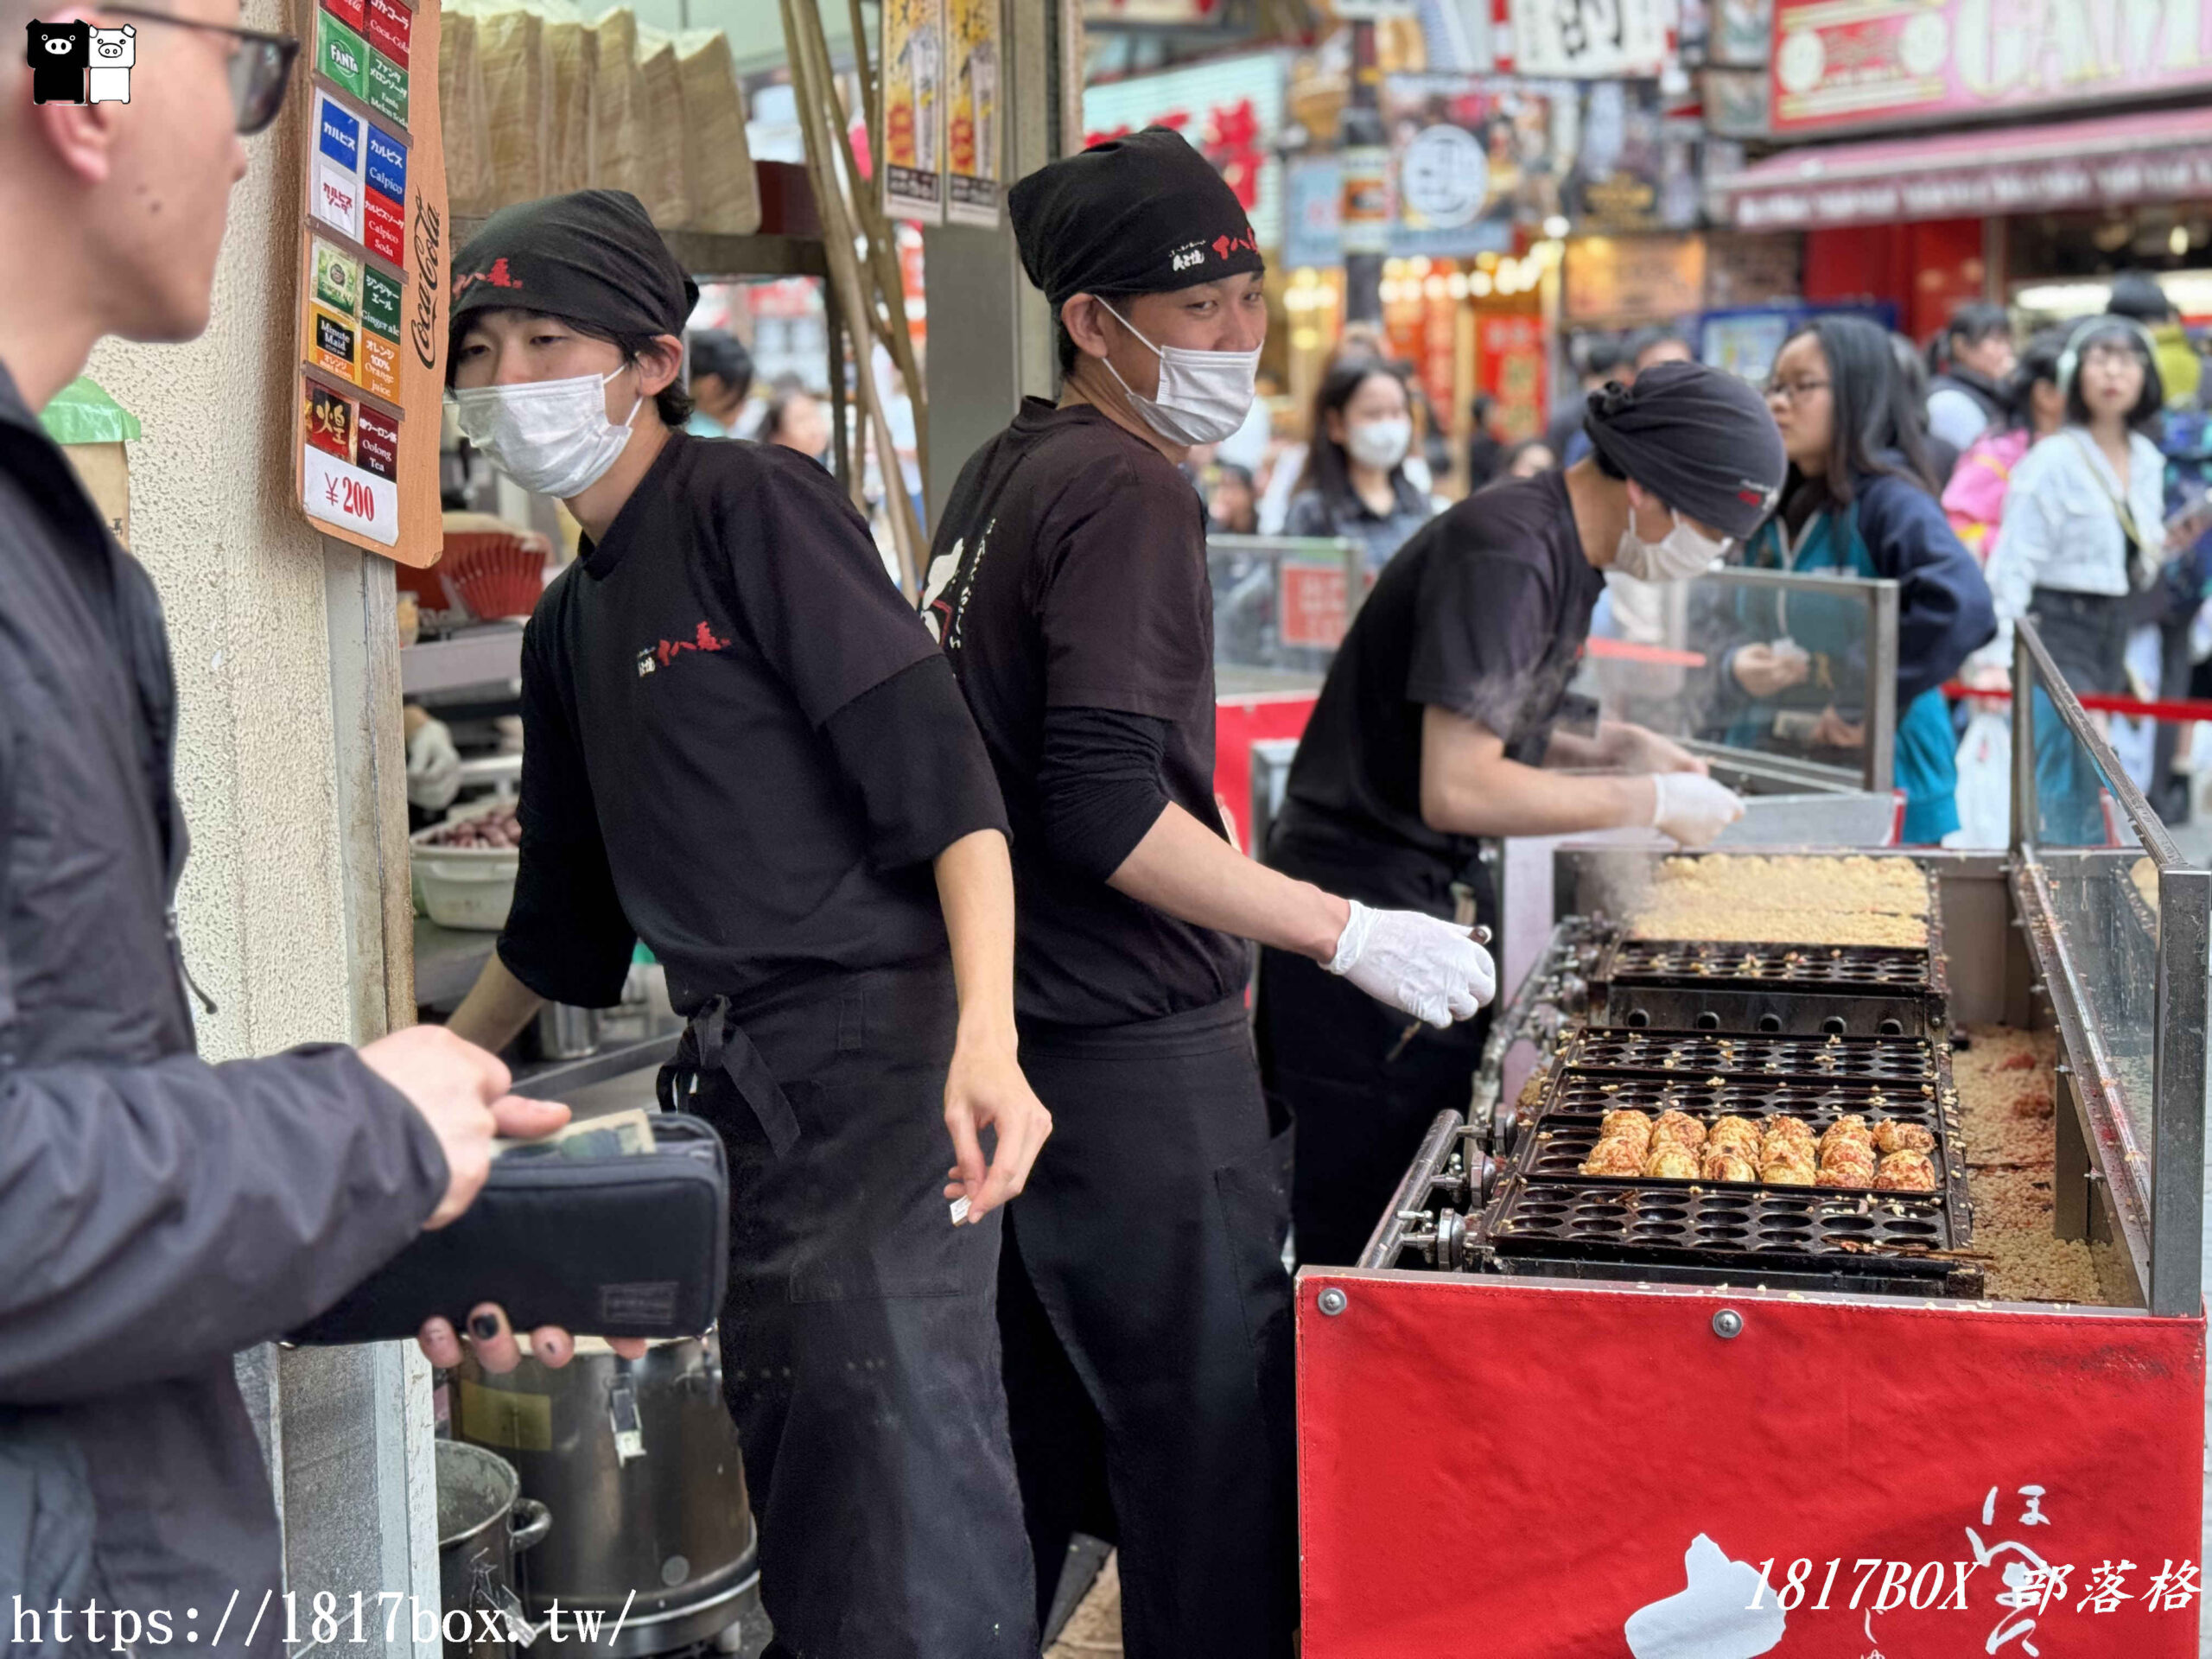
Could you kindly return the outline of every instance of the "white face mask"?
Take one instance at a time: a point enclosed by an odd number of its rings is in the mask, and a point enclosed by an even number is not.
[[[1409,417],[1402,416],[1350,424],[1346,448],[1355,462],[1364,467],[1384,471],[1393,470],[1403,461],[1408,450],[1413,430]]]
[[[1681,581],[1697,575],[1726,556],[1734,540],[1726,537],[1714,543],[1688,528],[1671,509],[1673,527],[1661,541],[1648,543],[1638,536],[1632,518],[1624,530],[1611,568],[1630,577],[1649,582]]]
[[[457,421],[462,434],[525,490],[565,500],[575,498],[605,475],[626,448],[643,394],[639,393],[626,422],[619,425],[607,421],[603,388],[624,370],[620,367],[604,378],[588,375],[556,380],[461,390],[454,393]]]
[[[1243,353],[1157,346],[1140,334],[1112,306],[1101,304],[1161,360],[1156,398],[1146,398],[1133,392],[1108,360],[1105,364],[1141,418],[1168,442],[1185,446],[1217,443],[1240,429],[1254,404],[1260,350]]]

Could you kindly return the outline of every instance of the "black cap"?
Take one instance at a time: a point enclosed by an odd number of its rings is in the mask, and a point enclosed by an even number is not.
[[[680,267],[639,199],[625,191],[588,190],[509,206],[493,213],[455,258],[452,274],[451,339],[457,343],[469,315],[479,310],[522,308],[618,334],[682,335],[698,296],[697,286]]]
[[[1638,375],[1631,389],[1611,384],[1589,394],[1585,427],[1600,459],[1678,512],[1738,540],[1747,538],[1772,510],[1788,467],[1783,441],[1761,394],[1739,377],[1700,364],[1676,362],[1657,365]]]
[[[1052,162],[1019,181],[1009,194],[1009,214],[1025,269],[1055,310],[1077,292],[1116,295],[1171,291],[1265,268],[1244,208],[1221,175],[1184,137],[1165,128],[1152,127]]]

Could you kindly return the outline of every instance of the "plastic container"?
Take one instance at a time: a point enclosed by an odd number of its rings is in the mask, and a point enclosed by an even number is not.
[[[411,874],[424,911],[433,923],[453,929],[496,931],[504,926],[512,901],[518,865],[518,849],[442,847],[430,844],[429,839],[450,826],[442,824],[418,832],[410,838]]]

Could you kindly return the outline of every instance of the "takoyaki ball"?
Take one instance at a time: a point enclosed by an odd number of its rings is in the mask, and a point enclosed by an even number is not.
[[[1601,1135],[1607,1138],[1621,1138],[1632,1141],[1648,1147],[1652,1134],[1651,1118],[1643,1111],[1631,1109],[1617,1109],[1605,1113],[1601,1122]]]
[[[1756,1162],[1761,1146],[1761,1137],[1756,1126],[1740,1116],[1727,1116],[1718,1118],[1707,1132],[1704,1147],[1707,1151],[1723,1150]]]
[[[1866,1141],[1871,1147],[1871,1134],[1862,1116],[1851,1114],[1838,1118],[1819,1138],[1819,1148],[1823,1156],[1839,1141],[1852,1140]]]
[[[1915,1151],[1901,1151],[1882,1158],[1873,1185],[1879,1190],[1905,1192],[1933,1192],[1936,1187],[1936,1176],[1932,1160],[1924,1153]]]
[[[1876,1149],[1884,1155],[1904,1153],[1927,1154],[1935,1148],[1935,1136],[1927,1126],[1886,1118],[1873,1128],[1872,1139]]]
[[[1703,1155],[1700,1168],[1701,1179],[1710,1181],[1754,1182],[1758,1179],[1758,1166],[1750,1159],[1732,1152],[1708,1148]]]
[[[1702,1148],[1707,1132],[1703,1124],[1697,1119],[1681,1111],[1671,1109],[1662,1114],[1653,1125],[1652,1134],[1655,1148],[1661,1143],[1670,1144],[1694,1154]]]
[[[1647,1160],[1643,1173],[1649,1179],[1695,1179],[1699,1177],[1700,1161],[1696,1153],[1675,1144],[1662,1141],[1655,1145]]]
[[[1760,1166],[1758,1179],[1764,1185],[1788,1186],[1813,1186],[1817,1178],[1814,1166],[1809,1161],[1780,1159],[1767,1160]]]
[[[1646,1149],[1627,1136],[1608,1136],[1599,1140],[1580,1167],[1579,1173],[1587,1176],[1635,1177],[1642,1174],[1646,1157]]]

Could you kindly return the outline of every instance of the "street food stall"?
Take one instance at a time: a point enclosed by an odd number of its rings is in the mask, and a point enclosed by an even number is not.
[[[1728,1656],[1958,1652],[2143,1656],[2196,1652],[2205,1370],[2200,1264],[2209,874],[2185,860],[2024,624],[2018,629],[2012,844],[2001,852],[1792,851],[1665,856],[1611,845],[1557,849],[1554,927],[1500,1020],[1469,1112],[1440,1114],[1356,1268],[1302,1272],[1296,1308],[1305,1649],[1311,1659],[1429,1651]],[[1537,1051],[1525,1087],[1503,1086],[1516,1047]]]

